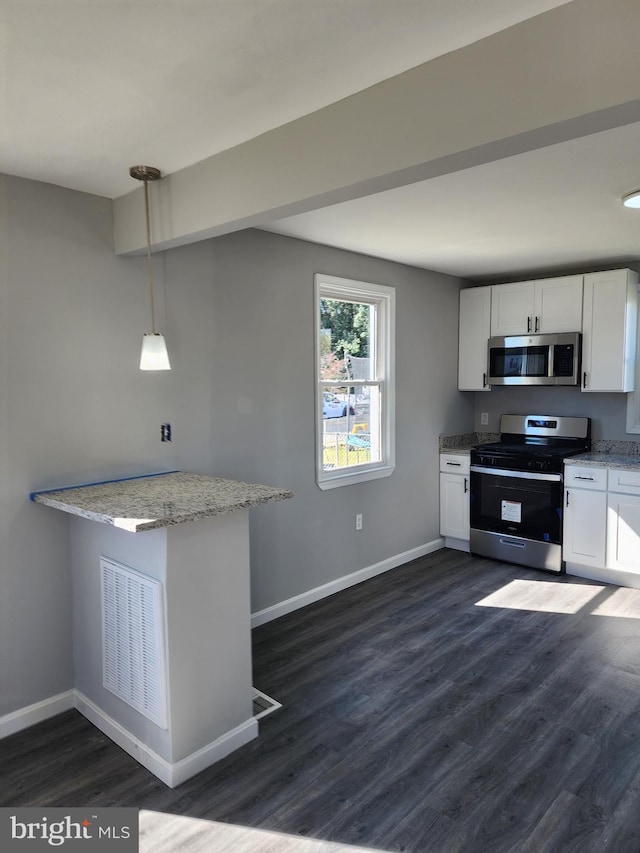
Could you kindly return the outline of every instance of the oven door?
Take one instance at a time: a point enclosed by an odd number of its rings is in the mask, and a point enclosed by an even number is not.
[[[563,490],[562,475],[557,473],[522,472],[475,465],[470,468],[470,514],[471,528],[535,540],[548,543],[562,544],[562,498]]]
[[[472,465],[470,471],[470,550],[472,554],[558,573],[562,572],[562,475],[554,473],[522,472]]]

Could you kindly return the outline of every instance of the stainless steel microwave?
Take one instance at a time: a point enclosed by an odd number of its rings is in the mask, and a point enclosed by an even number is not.
[[[578,385],[580,380],[581,354],[581,333],[568,333],[514,336],[490,338],[488,342],[488,385]]]

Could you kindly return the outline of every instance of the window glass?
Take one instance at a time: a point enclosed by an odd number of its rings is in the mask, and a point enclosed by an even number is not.
[[[319,485],[323,488],[390,474],[393,469],[393,326],[394,292],[392,288],[318,275],[316,279],[316,352],[318,415],[317,442],[317,476]]]

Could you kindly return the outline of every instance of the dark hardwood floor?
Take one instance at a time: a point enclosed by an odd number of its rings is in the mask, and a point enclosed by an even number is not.
[[[556,576],[442,550],[254,630],[254,684],[285,706],[260,722],[261,737],[178,788],[168,789],[75,712],[69,712],[0,742],[0,806],[131,806],[389,851],[498,853],[554,853],[558,851],[633,853],[640,851],[640,590],[624,590],[574,578]]]

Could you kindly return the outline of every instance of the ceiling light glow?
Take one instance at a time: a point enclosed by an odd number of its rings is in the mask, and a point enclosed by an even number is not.
[[[640,208],[640,190],[636,190],[630,193],[629,193],[622,197],[622,202],[625,207],[636,209]]]

